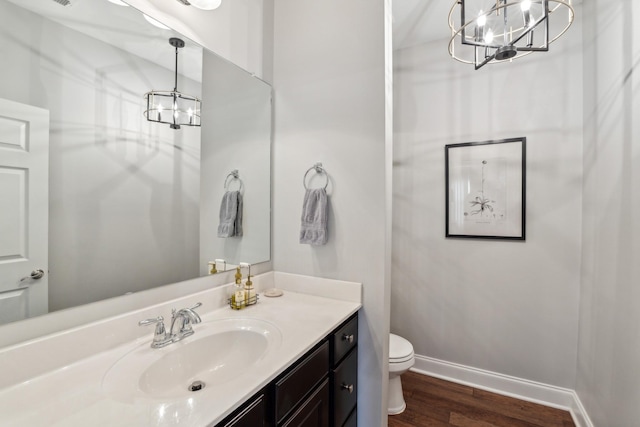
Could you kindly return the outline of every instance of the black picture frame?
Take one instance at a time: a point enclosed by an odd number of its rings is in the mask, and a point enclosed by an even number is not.
[[[526,137],[445,145],[445,178],[446,210],[445,237],[452,238],[498,239],[505,240],[525,240],[526,234]]]

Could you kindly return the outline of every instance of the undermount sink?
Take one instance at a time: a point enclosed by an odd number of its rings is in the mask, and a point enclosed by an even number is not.
[[[102,390],[114,399],[129,401],[137,398],[158,399],[164,400],[193,396],[206,390],[223,386],[253,372],[263,364],[270,351],[281,343],[281,334],[277,327],[265,321],[250,318],[238,319],[233,318],[204,322],[194,326],[195,334],[164,348],[154,349],[150,348],[149,343],[141,344],[118,360],[106,373],[102,382]]]

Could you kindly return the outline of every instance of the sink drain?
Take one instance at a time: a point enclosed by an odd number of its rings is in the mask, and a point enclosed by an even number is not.
[[[205,387],[205,383],[201,381],[195,381],[188,386],[188,390],[193,392],[198,391],[204,388]]]

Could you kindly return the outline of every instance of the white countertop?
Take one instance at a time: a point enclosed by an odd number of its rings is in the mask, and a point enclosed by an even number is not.
[[[213,426],[269,382],[361,307],[360,300],[361,284],[275,273],[277,286],[285,291],[284,296],[275,298],[261,296],[258,304],[239,311],[231,310],[227,305],[201,314],[203,323],[219,319],[239,318],[255,318],[274,324],[281,332],[281,341],[260,370],[260,374],[230,383],[224,387],[205,388],[189,397],[166,402],[152,399],[136,399],[128,403],[111,398],[102,390],[102,379],[110,367],[123,356],[139,346],[150,344],[153,327],[142,337],[122,343],[112,348],[71,362],[38,376],[0,389],[0,426],[24,427],[39,426],[55,427],[89,426]],[[0,375],[13,369],[6,364],[13,362],[16,367],[25,360],[17,360],[31,348],[18,346],[4,352]],[[209,297],[220,307],[220,289],[203,292],[197,296],[206,307]],[[137,322],[147,311],[118,317],[116,325],[122,325],[123,319],[131,321],[130,328],[138,329]],[[82,327],[73,331],[80,340],[78,346],[93,346],[85,340],[101,340],[101,336],[82,334]],[[255,281],[258,290],[273,286],[273,271]],[[46,339],[68,342],[69,338],[63,334],[57,334]],[[195,324],[195,335],[184,339],[196,338],[201,324]],[[32,347],[33,352],[43,348],[43,340],[39,340],[40,347]],[[47,354],[39,354],[36,359],[47,360]],[[107,320],[99,323],[102,328],[110,326]],[[52,351],[51,358],[60,357]],[[317,294],[295,292],[290,289]]]

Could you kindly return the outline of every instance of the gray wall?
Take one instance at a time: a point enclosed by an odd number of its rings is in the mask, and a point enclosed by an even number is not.
[[[637,365],[640,358],[640,265],[637,258],[640,253],[640,144],[640,99],[639,94],[640,80],[637,69],[640,52],[640,4],[631,0],[595,0],[585,3],[584,41],[585,45],[584,68],[585,72],[584,143],[584,216],[582,232],[583,247],[580,309],[580,330],[577,383],[576,390],[595,426],[637,427],[640,417],[640,370]]]
[[[358,418],[361,426],[386,426],[386,383],[388,379],[388,299],[387,198],[385,185],[390,159],[385,152],[385,26],[385,3],[381,1],[359,0],[347,2],[335,0],[324,1],[276,0],[274,16],[274,65],[273,78],[275,98],[274,184],[273,255],[274,270],[364,283],[364,306],[360,317]],[[304,190],[302,179],[306,170],[318,161],[323,163],[331,178],[328,190],[330,195],[329,240],[325,246],[315,247],[299,244],[300,219]],[[324,180],[312,180],[313,186],[324,184]]]
[[[581,229],[582,101],[581,23],[579,10],[575,24],[547,53],[536,53],[510,63],[487,66],[477,71],[448,57],[445,40],[419,45],[394,52],[394,137],[393,246],[391,330],[411,340],[418,355],[562,387],[574,388],[577,345]],[[527,137],[527,234],[525,242],[494,241],[445,238],[445,193],[444,148],[446,144],[503,139],[522,136]]]
[[[33,14],[3,1],[0,5],[0,33],[4,43],[3,56],[8,63],[0,69],[0,97],[51,110],[50,137],[50,205],[49,262],[50,309],[55,310],[198,276],[200,129],[186,128],[178,132],[146,121],[142,115],[142,94],[153,88],[172,88],[173,72]],[[187,93],[200,94],[200,83],[181,80],[178,86]],[[169,45],[166,54],[173,54]]]

